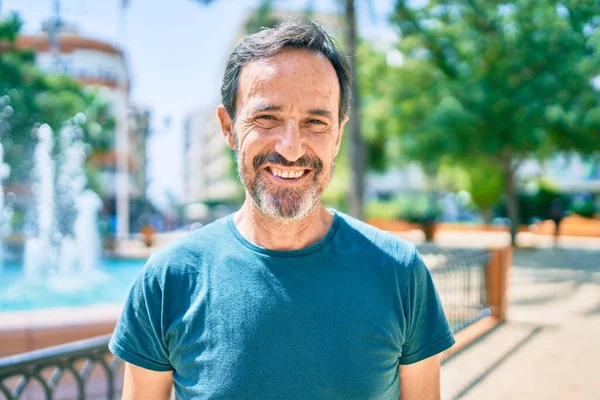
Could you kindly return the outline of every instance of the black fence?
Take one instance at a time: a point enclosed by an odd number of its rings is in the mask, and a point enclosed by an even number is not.
[[[0,359],[0,398],[9,400],[18,399],[111,399],[120,398],[123,377],[122,362],[111,354],[108,349],[109,335],[97,337]]]
[[[486,279],[486,267],[490,257],[489,250],[443,248],[432,244],[428,244],[417,247],[430,270],[438,291],[447,317],[454,334],[482,318],[491,315],[491,311],[487,302]]]

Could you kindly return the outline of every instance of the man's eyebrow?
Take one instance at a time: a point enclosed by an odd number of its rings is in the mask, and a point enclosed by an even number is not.
[[[259,104],[259,105],[252,107],[250,111],[253,114],[268,111],[281,111],[283,107],[271,104]]]
[[[309,114],[314,115],[325,117],[329,119],[333,119],[333,114],[329,110],[323,109],[311,109],[307,111]]]

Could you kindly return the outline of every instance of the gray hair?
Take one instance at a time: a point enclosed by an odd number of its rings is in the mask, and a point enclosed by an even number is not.
[[[351,66],[335,42],[322,27],[311,21],[300,19],[289,19],[273,28],[265,29],[246,38],[234,49],[227,62],[221,88],[222,103],[232,119],[235,119],[236,111],[235,107],[239,82],[239,78],[242,67],[251,61],[271,57],[285,49],[298,49],[322,53],[331,63],[337,75],[340,88],[339,117],[340,122],[348,113],[350,105],[351,89]]]

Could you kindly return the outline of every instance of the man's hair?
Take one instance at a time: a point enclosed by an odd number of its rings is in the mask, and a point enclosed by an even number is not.
[[[337,75],[340,88],[339,117],[340,121],[348,112],[350,104],[351,90],[351,68],[347,59],[342,53],[335,42],[322,27],[309,20],[299,19],[289,19],[273,28],[265,29],[246,38],[234,49],[227,62],[221,88],[222,103],[232,119],[236,117],[236,101],[239,84],[240,73],[244,65],[252,61],[270,57],[286,49],[298,49],[322,53],[331,63]]]

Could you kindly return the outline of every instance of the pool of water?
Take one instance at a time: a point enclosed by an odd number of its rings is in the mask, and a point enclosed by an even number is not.
[[[50,275],[46,277],[37,279],[26,279],[22,265],[16,264],[5,264],[0,271],[0,312],[33,310],[44,308],[81,306],[103,304],[118,304],[123,303],[132,285],[144,264],[146,259],[133,260],[127,259],[107,259],[101,261],[97,269],[93,273],[81,274]]]

